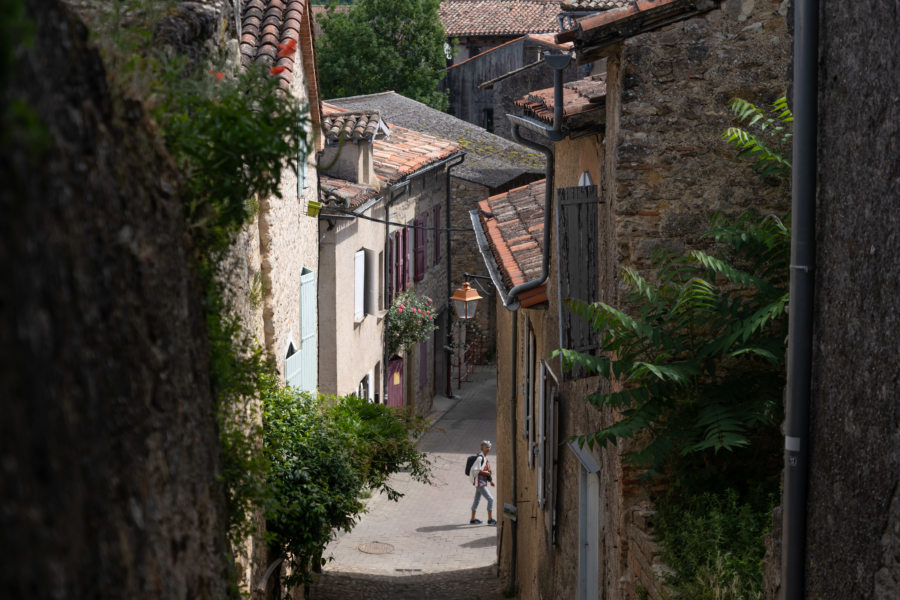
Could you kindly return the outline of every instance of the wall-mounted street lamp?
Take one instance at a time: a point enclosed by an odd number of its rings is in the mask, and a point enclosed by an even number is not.
[[[463,286],[455,291],[450,298],[459,319],[465,321],[470,320],[474,318],[478,302],[482,298],[475,289],[471,288],[468,282],[464,282]]]

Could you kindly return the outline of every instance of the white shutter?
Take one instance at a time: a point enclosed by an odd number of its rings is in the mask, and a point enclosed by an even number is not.
[[[302,355],[301,390],[312,392],[317,389],[317,341],[316,302],[317,294],[315,272],[304,268],[301,277],[300,297],[301,301],[301,308],[300,355]]]
[[[363,321],[365,314],[365,252],[362,249],[355,254],[355,269],[354,292],[354,317],[356,322]]]
[[[546,499],[545,494],[545,459],[546,455],[545,420],[545,391],[545,380],[546,376],[544,362],[541,360],[539,368],[537,413],[535,417],[536,425],[535,445],[537,450],[536,471],[536,486],[538,503],[539,507],[543,508]]]
[[[286,357],[285,364],[285,379],[287,384],[302,389],[302,356],[300,352],[293,351],[290,355]],[[293,345],[291,345],[291,350],[293,350]]]

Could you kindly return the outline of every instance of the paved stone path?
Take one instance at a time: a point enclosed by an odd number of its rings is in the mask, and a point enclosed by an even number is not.
[[[433,464],[433,486],[415,482],[406,474],[396,474],[392,484],[405,495],[396,503],[381,495],[373,496],[367,503],[368,511],[352,531],[337,538],[326,549],[325,557],[332,556],[317,584],[312,587],[310,600],[385,600],[495,600],[500,598],[504,581],[496,576],[496,526],[468,525],[473,489],[464,474],[465,457],[478,451],[480,440],[496,438],[496,391],[494,366],[480,367],[452,400],[438,396],[430,419],[436,423],[420,442],[419,447],[427,453]],[[482,499],[478,517],[486,522],[486,505]]]

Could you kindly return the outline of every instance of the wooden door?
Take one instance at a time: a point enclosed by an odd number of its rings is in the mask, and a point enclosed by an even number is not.
[[[403,406],[403,360],[399,358],[388,361],[388,372],[387,399],[385,404],[388,406]]]

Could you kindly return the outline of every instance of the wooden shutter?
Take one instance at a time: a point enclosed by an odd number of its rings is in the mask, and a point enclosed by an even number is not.
[[[302,389],[302,355],[294,349],[294,345],[290,343],[287,357],[285,361],[285,380],[287,384]]]
[[[409,243],[409,227],[404,227],[401,232],[401,252],[400,275],[401,277],[400,290],[406,290],[409,284],[409,272],[410,268],[409,261],[410,252]]]
[[[316,317],[317,293],[315,272],[304,268],[301,277],[300,297],[301,303],[300,319],[301,323],[300,339],[301,371],[300,389],[311,392],[317,390],[317,328]]]
[[[597,185],[558,189],[557,236],[560,311],[559,316],[560,347],[586,352],[598,349],[597,336],[587,321],[576,316],[564,304],[565,298],[575,298],[591,302],[599,301],[599,268],[598,205],[601,201],[597,194]]]
[[[365,315],[365,307],[364,303],[365,293],[365,252],[361,250],[355,253],[354,264],[354,317],[356,322],[362,321]]]
[[[418,282],[424,278],[426,262],[426,230],[423,228],[427,226],[427,214],[418,217],[415,221],[416,228],[414,230],[414,281]]]
[[[441,257],[441,230],[440,232],[441,223],[440,219],[441,213],[441,205],[434,205],[433,212],[434,210],[434,220],[433,218],[434,225],[433,238],[434,254],[433,252],[434,260],[434,265],[438,265]]]

